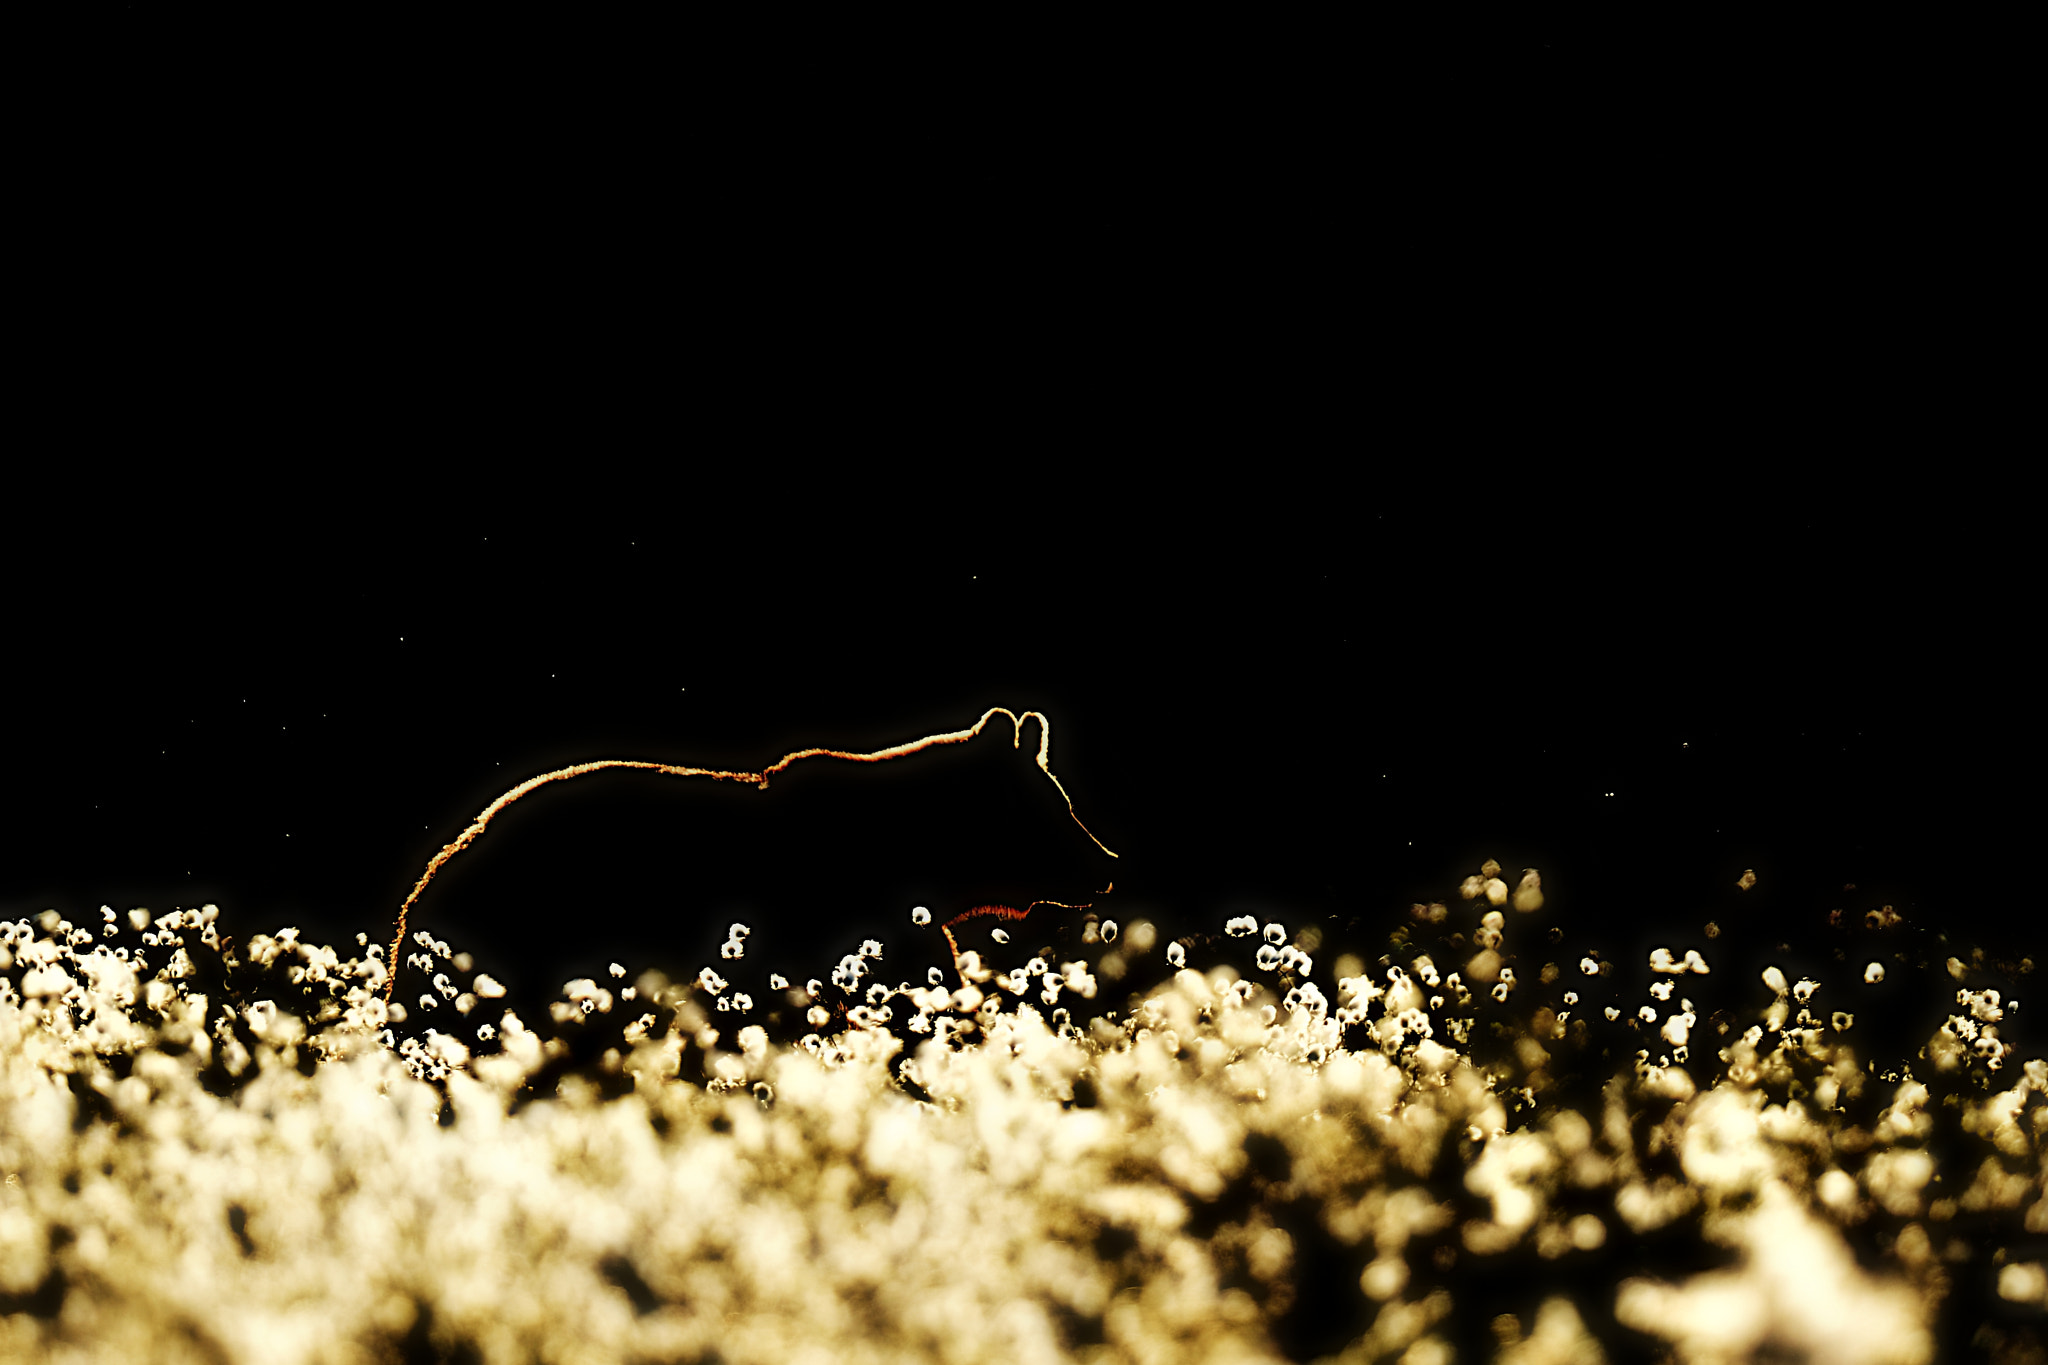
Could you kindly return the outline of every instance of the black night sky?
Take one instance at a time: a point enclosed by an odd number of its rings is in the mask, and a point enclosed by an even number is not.
[[[608,756],[753,771],[802,746],[870,750],[968,726],[991,706],[1050,717],[1052,769],[1113,862],[1094,848],[1000,720],[976,742],[879,767],[799,764],[767,789],[617,772],[551,785],[514,806],[435,880],[417,918],[506,978],[548,987],[614,959],[692,972],[742,920],[761,968],[818,974],[865,937],[905,938],[908,909],[1049,898],[1208,933],[1238,909],[1370,939],[1414,901],[1442,898],[1485,858],[1540,870],[1557,921],[1615,944],[1718,916],[1757,944],[1798,937],[1831,909],[1894,904],[1922,929],[2039,950],[2023,908],[2036,719],[2015,675],[2030,624],[2001,494],[1962,471],[2000,440],[1973,398],[2010,368],[1958,319],[1998,254],[1976,112],[1930,123],[1911,87],[1744,67],[1739,99],[1708,63],[1541,33],[1349,65],[1325,43],[1190,38],[1172,51],[1083,45],[1027,81],[971,43],[927,85],[841,71],[822,39],[799,62],[679,36],[690,62],[650,39],[477,33],[380,48],[336,36],[253,63],[156,64],[138,39],[107,69],[149,79],[77,105],[45,141],[48,312],[18,476],[0,496],[8,744],[0,914],[220,904],[227,930],[380,941],[428,858],[505,788],[563,764]]]

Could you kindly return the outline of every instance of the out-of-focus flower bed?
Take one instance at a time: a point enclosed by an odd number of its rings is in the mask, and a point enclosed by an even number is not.
[[[0,1359],[25,1361],[502,1362],[1220,1361],[1581,1362],[1628,1359],[1931,1362],[1952,1339],[1993,1360],[2041,1359],[2048,1211],[2038,1150],[2048,1130],[2048,1066],[2001,1038],[2016,1007],[1955,959],[1927,974],[1955,1004],[1919,1056],[1859,1056],[1853,991],[1880,963],[1823,985],[1773,970],[1745,984],[1752,1005],[1715,1023],[1691,996],[1714,972],[1712,944],[1615,964],[1552,946],[1518,914],[1541,906],[1533,877],[1511,892],[1492,865],[1394,936],[1377,962],[1343,952],[1318,969],[1315,931],[1242,918],[1195,942],[1089,917],[1070,954],[1034,948],[1022,928],[988,928],[955,972],[884,984],[884,946],[865,943],[818,982],[748,977],[738,926],[719,965],[680,985],[651,972],[570,983],[547,1019],[520,1021],[466,957],[421,932],[412,968],[435,983],[407,1014],[381,1002],[387,965],[373,944],[348,957],[284,931],[232,943],[212,908],[73,925],[53,911],[0,930]]]

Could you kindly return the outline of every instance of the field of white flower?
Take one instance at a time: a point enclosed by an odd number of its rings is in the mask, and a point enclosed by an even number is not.
[[[53,910],[0,930],[0,1360],[97,1362],[726,1362],[1138,1362],[1784,1360],[1919,1364],[1966,1353],[2005,1362],[2044,1359],[2048,1066],[2005,1041],[2017,1007],[1976,962],[1891,963],[1938,994],[1947,1016],[1916,1056],[1860,1055],[1854,994],[1887,966],[1855,961],[1819,1014],[1812,979],[1730,980],[1706,938],[1625,963],[1581,953],[1534,928],[1540,880],[1510,888],[1492,865],[1370,950],[1324,953],[1317,931],[1240,918],[1197,940],[1086,915],[1059,950],[1008,921],[963,940],[955,971],[892,984],[884,945],[866,942],[818,982],[754,973],[738,925],[719,965],[680,985],[651,972],[569,983],[547,1020],[520,1021],[464,953],[417,934],[437,999],[388,1008],[381,946],[345,956],[286,931],[231,941],[214,907],[71,923]],[[1717,1012],[1694,1000],[1710,981],[1748,1003]]]

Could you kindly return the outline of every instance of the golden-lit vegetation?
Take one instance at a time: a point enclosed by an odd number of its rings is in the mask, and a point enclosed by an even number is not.
[[[466,955],[420,931],[411,963],[431,985],[411,1007],[387,1006],[381,944],[347,957],[286,931],[230,942],[214,908],[70,924],[54,911],[0,928],[0,1359],[96,1361],[904,1361],[1470,1360],[1475,1321],[1493,1360],[1585,1363],[1651,1347],[1684,1361],[1930,1362],[1974,1293],[1995,1307],[1973,1341],[1994,1358],[2022,1359],[2041,1343],[2048,1067],[2002,1038],[2017,1006],[1952,958],[1936,975],[1955,1007],[1918,1057],[1859,1056],[1853,992],[1872,988],[1856,962],[1818,1014],[1814,980],[1764,972],[1747,1015],[1710,1024],[1690,995],[1721,972],[1713,951],[1675,945],[1628,964],[1540,945],[1541,880],[1488,867],[1394,935],[1378,963],[1320,941],[1316,928],[1233,918],[1214,935],[1168,941],[1150,923],[1071,915],[1068,952],[1003,919],[924,982],[885,982],[885,945],[867,941],[818,981],[772,975],[735,925],[718,965],[679,985],[651,971],[569,983],[546,1020],[520,1021]],[[905,934],[937,930],[908,910]]]

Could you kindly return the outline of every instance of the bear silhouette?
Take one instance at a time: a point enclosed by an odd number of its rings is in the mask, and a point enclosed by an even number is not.
[[[769,998],[771,972],[801,987],[871,939],[883,945],[868,980],[927,982],[931,968],[953,971],[941,925],[977,905],[1100,904],[1116,862],[1082,825],[1055,780],[1037,766],[1040,719],[1012,723],[993,711],[978,735],[876,763],[812,756],[770,773],[768,785],[625,768],[605,769],[537,787],[494,814],[486,831],[440,867],[409,912],[392,998],[407,1005],[407,1031],[429,1026],[466,1034],[511,1006],[529,1026],[540,1027],[566,982],[586,977],[614,990],[650,968],[678,981],[707,966],[758,1002]],[[462,976],[437,959],[431,971],[419,965],[417,934],[471,957],[470,970],[491,975],[508,993],[459,1018],[444,1000]],[[1043,905],[1030,916],[1035,931],[1063,911]],[[743,924],[740,956],[728,956],[728,929]]]

